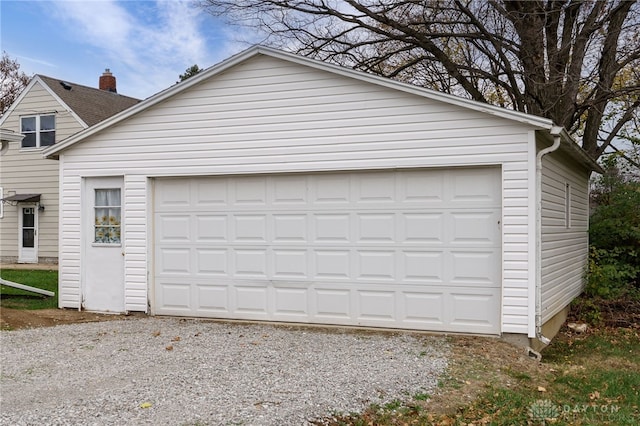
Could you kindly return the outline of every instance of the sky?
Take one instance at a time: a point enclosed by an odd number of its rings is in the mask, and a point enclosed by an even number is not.
[[[86,0],[82,1],[62,0],[0,0],[0,49],[16,60],[27,75],[40,74],[96,88],[100,76],[108,67],[116,78],[118,93],[142,99],[146,98],[174,84],[185,70],[196,63],[201,68],[207,68],[247,48],[258,40],[258,36],[229,25],[195,7],[191,0]]]

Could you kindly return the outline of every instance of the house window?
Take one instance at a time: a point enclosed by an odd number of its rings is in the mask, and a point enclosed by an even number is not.
[[[111,244],[121,244],[121,190],[117,188],[115,189],[95,189],[95,220],[94,243]]]
[[[565,218],[565,226],[567,229],[571,227],[571,186],[569,183],[565,183]]]
[[[55,115],[36,115],[38,116],[21,117],[21,132],[24,136],[21,147],[24,148],[39,148],[49,146],[55,143]]]
[[[35,248],[35,231],[36,233],[35,219],[36,211],[34,207],[21,207],[22,215],[22,248]]]

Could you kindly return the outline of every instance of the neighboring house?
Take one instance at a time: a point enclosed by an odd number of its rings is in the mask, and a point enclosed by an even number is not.
[[[550,337],[572,299],[582,291],[587,258],[588,186],[590,171],[600,169],[566,134],[549,120],[478,103],[263,47],[253,47],[45,151],[47,157],[60,159],[62,197],[61,248],[59,294],[60,307],[115,312],[140,311],[166,315],[365,326],[514,336],[527,344]]]
[[[0,118],[0,135],[2,146],[0,150],[0,196],[1,201],[0,228],[0,260],[4,263],[56,263],[58,259],[58,224],[59,162],[42,158],[42,150],[139,102],[139,100],[117,94],[115,77],[107,69],[99,80],[99,89],[84,86],[36,74],[13,104]]]

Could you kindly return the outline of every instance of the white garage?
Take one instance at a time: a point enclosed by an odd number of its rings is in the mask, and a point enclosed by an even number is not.
[[[156,179],[155,184],[155,305],[157,314],[392,327],[496,334],[499,330],[500,294],[500,170],[496,168],[308,174],[297,175]]]
[[[563,130],[548,120],[434,92],[257,45],[45,150],[45,156],[60,159],[60,307],[115,312],[141,311],[161,315],[362,326],[500,335],[509,334],[545,341],[545,325],[556,322],[583,287],[582,276],[587,261],[588,187],[589,173],[598,168]]]

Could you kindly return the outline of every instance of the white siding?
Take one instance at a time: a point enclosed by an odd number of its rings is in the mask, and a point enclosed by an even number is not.
[[[147,311],[147,264],[146,260],[147,244],[147,218],[146,213],[147,191],[147,179],[143,176],[137,176],[127,175],[125,178],[124,193],[125,204],[124,221],[125,274],[125,310],[130,311]]]
[[[581,293],[588,260],[588,173],[578,166],[563,153],[555,152],[543,157],[542,186],[541,284],[542,292],[542,323],[546,322]],[[568,185],[569,185],[570,216],[568,224],[565,215],[565,194]]]
[[[525,333],[529,324],[528,305],[529,298],[528,294],[531,281],[528,277],[529,267],[528,257],[530,242],[528,231],[528,223],[534,224],[534,218],[529,216],[529,202],[535,202],[527,196],[529,189],[528,164],[525,160],[521,162],[511,162],[503,164],[503,264],[503,278],[502,309],[503,333]]]
[[[57,160],[42,159],[42,151],[38,149],[21,149],[18,141],[9,144],[9,150],[0,157],[0,184],[3,188],[5,197],[14,193],[35,193],[42,194],[40,202],[46,209],[39,213],[38,254],[40,258],[58,258],[58,189],[59,165]],[[36,83],[5,120],[1,127],[20,133],[20,116],[55,112],[56,143],[83,129],[82,125],[68,112],[64,108],[40,83]],[[11,260],[18,257],[18,209],[14,206],[4,206],[4,216],[0,221],[0,258]]]
[[[64,248],[71,253],[80,253],[80,230],[73,223],[82,176],[126,175],[126,216],[133,215],[139,220],[149,215],[150,201],[143,205],[141,197],[147,176],[183,176],[428,167],[501,165],[503,172],[503,257],[505,265],[503,276],[504,314],[502,332],[527,333],[528,267],[524,254],[528,242],[527,223],[533,223],[529,217],[528,178],[528,127],[508,120],[450,105],[266,56],[259,55],[89,138],[63,153],[65,164],[65,210]],[[126,268],[127,285],[147,283],[147,271],[141,264],[150,261],[148,252],[142,250],[143,227],[138,222],[135,243],[127,241]],[[75,265],[62,265],[63,282],[61,299],[71,300],[80,284]],[[143,295],[128,286],[127,306],[139,306]]]
[[[82,207],[81,203],[82,183],[77,177],[69,176],[62,169],[60,190],[61,194],[61,206],[60,211],[61,219],[60,228],[59,254],[59,307],[74,308],[80,309],[81,305],[81,273],[82,241],[81,231],[82,227]],[[60,156],[60,161],[63,168],[64,157]]]

